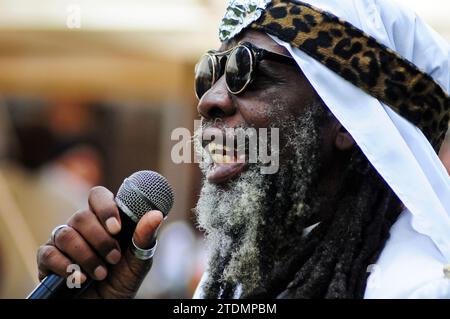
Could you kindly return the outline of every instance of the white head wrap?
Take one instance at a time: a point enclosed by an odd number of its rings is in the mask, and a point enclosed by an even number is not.
[[[450,264],[450,180],[449,175],[430,144],[420,130],[397,114],[388,106],[351,84],[305,53],[273,37],[281,45],[287,48],[317,92],[336,117],[352,136],[372,164],[404,204],[411,215],[408,219],[415,231],[430,238],[441,254],[445,263]],[[391,0],[305,0],[305,2],[336,15],[369,34],[413,63],[436,80],[446,91],[450,93],[450,45],[431,29],[411,10],[401,7]],[[378,296],[375,292],[377,286],[373,287],[374,292],[366,291],[366,295]]]
[[[443,279],[442,265],[450,264],[450,179],[446,170],[429,142],[420,130],[395,112],[391,108],[347,81],[304,52],[275,37],[270,36],[279,44],[287,48],[317,92],[334,115],[352,136],[372,164],[408,209],[401,216],[403,228],[395,224],[391,232],[394,241],[402,238],[392,232],[403,233],[407,227],[421,235],[437,253],[433,258],[439,260],[440,270]],[[443,88],[446,92],[450,92],[450,47],[446,41],[430,28],[411,10],[403,7],[391,0],[302,0],[304,2],[331,13],[347,21],[375,38],[380,42],[415,64],[418,68],[432,76]],[[382,297],[386,290],[367,287],[366,297]],[[446,279],[446,290],[450,294],[450,280]],[[265,6],[265,1],[247,0],[256,1],[260,6]]]

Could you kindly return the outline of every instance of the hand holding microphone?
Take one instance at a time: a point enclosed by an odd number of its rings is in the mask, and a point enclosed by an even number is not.
[[[30,294],[29,299],[78,297],[83,298],[133,298],[149,270],[152,262],[150,249],[156,245],[156,232],[163,219],[167,215],[173,204],[173,193],[165,178],[155,172],[141,171],[126,179],[120,188],[116,197],[104,187],[94,187],[90,192],[88,200],[90,208],[75,213],[64,226],[57,229],[46,244],[39,248],[37,257],[40,280],[45,280]],[[81,280],[85,287],[80,295],[80,288],[67,289],[65,279],[69,274],[67,270],[70,264],[78,264],[82,270]]]

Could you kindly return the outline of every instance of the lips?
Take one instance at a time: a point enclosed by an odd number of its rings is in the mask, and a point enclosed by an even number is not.
[[[219,184],[227,182],[240,174],[246,168],[247,164],[245,160],[245,155],[238,158],[235,143],[230,147],[229,145],[224,145],[227,138],[223,132],[218,129],[210,128],[203,131],[203,144],[212,161],[208,169],[206,176],[210,183]],[[228,136],[228,140],[235,141],[234,136]],[[212,142],[208,141],[212,140]]]

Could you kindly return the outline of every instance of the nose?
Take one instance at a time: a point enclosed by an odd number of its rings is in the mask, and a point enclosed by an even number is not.
[[[206,119],[215,119],[219,118],[222,119],[229,116],[232,116],[236,111],[232,97],[227,88],[224,75],[203,95],[203,96],[199,102],[197,109],[199,114]]]

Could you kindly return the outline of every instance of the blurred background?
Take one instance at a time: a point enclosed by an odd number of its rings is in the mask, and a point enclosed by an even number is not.
[[[46,241],[55,226],[63,223],[77,210],[86,206],[86,194],[93,185],[103,185],[115,191],[125,177],[138,170],[147,169],[155,170],[166,176],[174,188],[176,199],[175,205],[160,234],[160,244],[153,268],[138,294],[139,298],[190,298],[206,265],[202,236],[196,229],[192,212],[200,186],[200,174],[195,164],[174,165],[169,157],[174,142],[169,139],[173,128],[185,127],[193,131],[193,122],[197,117],[195,96],[193,92],[193,70],[197,59],[204,51],[218,46],[217,29],[226,5],[225,0],[129,0],[125,1],[103,0],[0,0],[0,298],[24,298],[38,282],[34,255],[38,246]],[[402,0],[417,12],[450,42],[450,3],[445,0],[430,0],[426,1]],[[443,148],[441,155],[450,165],[449,146]]]

